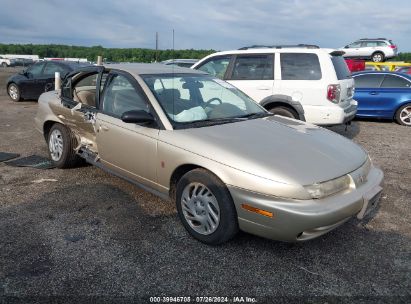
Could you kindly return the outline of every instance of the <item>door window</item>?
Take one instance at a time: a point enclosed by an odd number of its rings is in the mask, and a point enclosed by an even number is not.
[[[322,75],[319,60],[317,55],[312,53],[281,53],[281,66],[282,80],[318,80],[322,78]]]
[[[382,88],[410,88],[410,82],[403,78],[398,76],[390,75],[386,75],[381,85]]]
[[[149,113],[149,106],[142,92],[136,89],[129,80],[128,78],[122,75],[113,75],[109,80],[104,93],[102,104],[102,109],[104,113],[117,117],[121,117],[121,115],[125,112],[133,110],[141,110],[145,111]]]
[[[361,42],[355,42],[349,45],[347,46],[350,48],[359,48],[361,46]]]
[[[225,56],[227,57],[219,57],[211,59],[204,64],[197,68],[197,69],[205,72],[213,76],[223,79],[227,69],[230,61],[230,56]]]
[[[369,41],[364,43],[364,47],[375,47],[379,44],[375,41]]]
[[[233,80],[272,80],[274,73],[274,61],[272,55],[256,55],[254,56],[237,56],[235,61],[231,78]]]
[[[366,74],[364,75],[359,75],[354,77],[355,83],[355,87],[358,88],[377,88],[379,87],[384,76],[385,75],[379,74]]]
[[[52,62],[48,62],[45,67],[44,70],[43,74],[46,76],[50,76],[54,77],[55,73],[55,72],[59,72],[61,77],[63,77],[68,71],[66,68],[58,64],[56,64]]]
[[[27,73],[31,75],[32,77],[36,77],[41,75],[44,65],[44,64],[42,61],[41,63],[37,63],[31,66],[27,71]]]

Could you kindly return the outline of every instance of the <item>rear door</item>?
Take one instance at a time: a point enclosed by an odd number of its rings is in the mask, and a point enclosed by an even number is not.
[[[43,73],[38,79],[38,85],[43,87],[42,93],[43,92],[45,91],[46,87],[50,87],[54,89],[55,75],[56,72],[59,72],[61,76],[62,77],[69,72],[68,68],[60,64],[52,62],[47,62],[43,71]]]
[[[273,94],[274,82],[274,54],[247,54],[245,55],[236,55],[233,60],[233,63],[228,72],[227,81],[242,91],[256,101],[260,102],[265,98]]]

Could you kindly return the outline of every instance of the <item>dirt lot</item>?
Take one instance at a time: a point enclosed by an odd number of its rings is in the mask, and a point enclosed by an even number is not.
[[[180,224],[173,204],[162,200],[96,168],[87,166],[69,170],[16,168],[0,163],[0,299],[13,302],[48,301],[57,296],[61,301],[84,302],[94,300],[98,302],[149,302],[149,296],[191,296],[194,303],[195,296],[227,296],[230,301],[234,296],[253,297],[260,303],[279,301],[320,303],[351,302],[410,303],[411,293],[411,152],[410,129],[391,122],[367,121],[355,121],[346,133],[343,128],[337,127],[331,129],[352,139],[367,149],[375,163],[382,168],[385,174],[384,192],[378,213],[368,223],[353,220],[336,230],[318,239],[303,244],[291,244],[267,240],[242,233],[226,245],[215,247],[206,246],[189,237]],[[32,125],[38,103],[31,101],[12,103],[5,94],[4,85],[6,77],[13,71],[3,69],[0,73],[0,151],[20,153],[23,157],[34,154],[48,156],[45,141]]]

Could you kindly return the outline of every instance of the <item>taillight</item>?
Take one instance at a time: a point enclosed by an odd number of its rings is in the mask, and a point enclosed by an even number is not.
[[[395,49],[397,48],[396,45],[390,45],[390,48]]]
[[[327,99],[332,102],[335,103],[339,103],[340,99],[340,96],[341,88],[339,84],[330,84],[332,85],[328,85],[327,92]]]

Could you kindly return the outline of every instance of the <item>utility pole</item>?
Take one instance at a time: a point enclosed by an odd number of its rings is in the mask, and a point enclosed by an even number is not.
[[[158,32],[156,32],[156,54],[155,52],[156,55],[155,56],[156,60],[154,61],[158,62]]]

